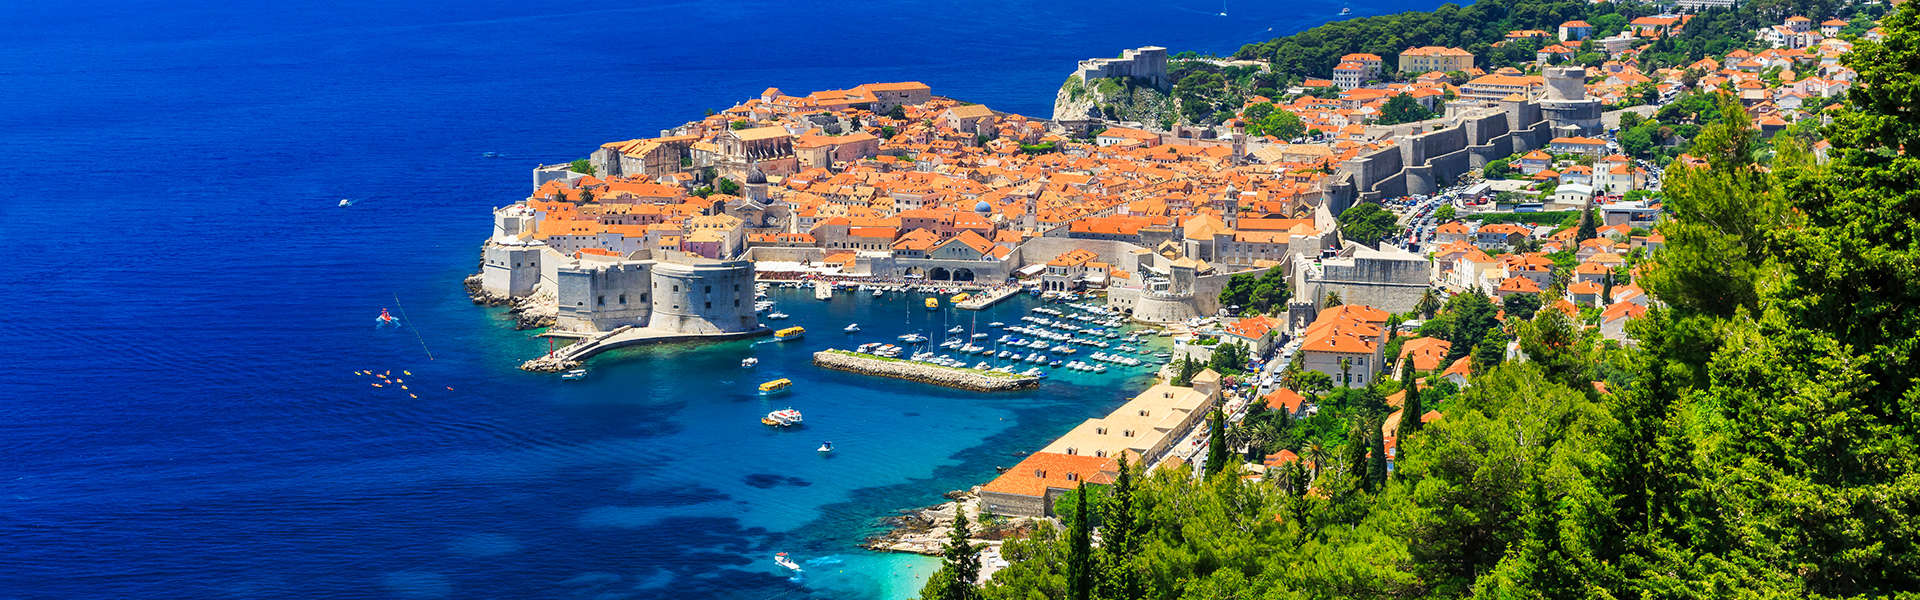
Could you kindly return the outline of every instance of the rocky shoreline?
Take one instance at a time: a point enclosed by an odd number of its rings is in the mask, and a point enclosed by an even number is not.
[[[530,296],[519,298],[500,296],[487,292],[482,285],[482,275],[474,274],[463,281],[464,287],[473,303],[477,305],[494,307],[503,306],[508,307],[508,315],[515,320],[515,330],[523,330],[550,327],[555,324],[557,313],[557,306],[550,295],[535,294]]]
[[[845,351],[826,350],[814,353],[813,364],[824,368],[913,381],[975,391],[1009,391],[1037,387],[1039,379],[1035,377],[994,374],[990,375],[969,369],[960,369],[923,363],[861,355]]]
[[[1023,518],[994,517],[983,519],[980,512],[979,486],[970,490],[949,492],[945,495],[951,501],[928,507],[906,510],[883,521],[889,528],[885,533],[868,538],[861,543],[861,547],[873,551],[911,553],[938,557],[946,547],[955,516],[963,509],[969,517],[973,533],[969,540],[981,546],[982,582],[989,578],[993,572],[1006,565],[999,552],[1003,540],[1028,536],[1035,527],[1053,527],[1051,520]]]

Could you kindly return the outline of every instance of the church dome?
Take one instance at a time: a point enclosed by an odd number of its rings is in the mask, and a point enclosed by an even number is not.
[[[767,179],[765,174],[755,163],[750,169],[746,176],[746,184],[767,184]]]

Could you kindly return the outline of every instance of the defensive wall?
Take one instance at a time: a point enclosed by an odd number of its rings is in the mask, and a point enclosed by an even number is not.
[[[1493,160],[1545,146],[1554,136],[1554,124],[1535,101],[1504,101],[1498,107],[1472,110],[1440,122],[1441,126],[1426,132],[1402,137],[1393,146],[1360,155],[1343,163],[1326,188],[1329,208],[1336,214],[1358,202],[1375,202],[1400,196],[1433,193]]]
[[[1168,89],[1172,84],[1167,73],[1168,53],[1166,47],[1147,46],[1139,48],[1124,50],[1120,58],[1100,58],[1081,60],[1074,75],[1089,83],[1102,78],[1133,78],[1142,80],[1159,89]]]

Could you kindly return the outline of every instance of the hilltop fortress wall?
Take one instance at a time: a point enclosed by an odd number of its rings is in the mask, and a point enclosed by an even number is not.
[[[1147,46],[1139,48],[1124,50],[1120,58],[1100,58],[1081,60],[1074,74],[1086,82],[1104,78],[1133,78],[1145,81],[1155,88],[1165,89],[1171,86],[1167,69],[1168,53],[1166,47]]]
[[[1343,163],[1326,187],[1326,203],[1335,215],[1358,202],[1374,202],[1412,194],[1431,194],[1492,160],[1546,146],[1554,135],[1556,125],[1537,101],[1505,101],[1498,106],[1470,111],[1452,119],[1436,121],[1440,127],[1423,133],[1403,136],[1392,146],[1360,155]]]

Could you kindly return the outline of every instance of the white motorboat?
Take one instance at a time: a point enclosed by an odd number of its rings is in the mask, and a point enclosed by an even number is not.
[[[348,207],[353,204],[353,200],[344,198],[339,201],[338,206],[341,207]]]
[[[787,556],[787,553],[781,552],[775,555],[774,562],[783,567],[791,570],[797,573],[804,571],[801,567]]]
[[[761,421],[766,424],[781,426],[792,426],[802,423],[802,416],[800,412],[792,408],[788,408],[771,412]]]
[[[780,320],[789,318],[789,315],[783,312],[776,311],[768,314],[766,318],[770,320]]]
[[[833,452],[834,450],[833,445],[831,441],[825,441],[816,451],[823,454]]]
[[[741,367],[746,368],[751,368],[755,366],[760,362],[756,357],[746,357],[741,362]]]
[[[857,323],[853,323],[843,328],[843,331],[847,333],[855,333],[860,331],[860,327]]]
[[[588,372],[584,369],[574,369],[565,372],[562,376],[562,379],[566,381],[580,381],[586,379]]]

